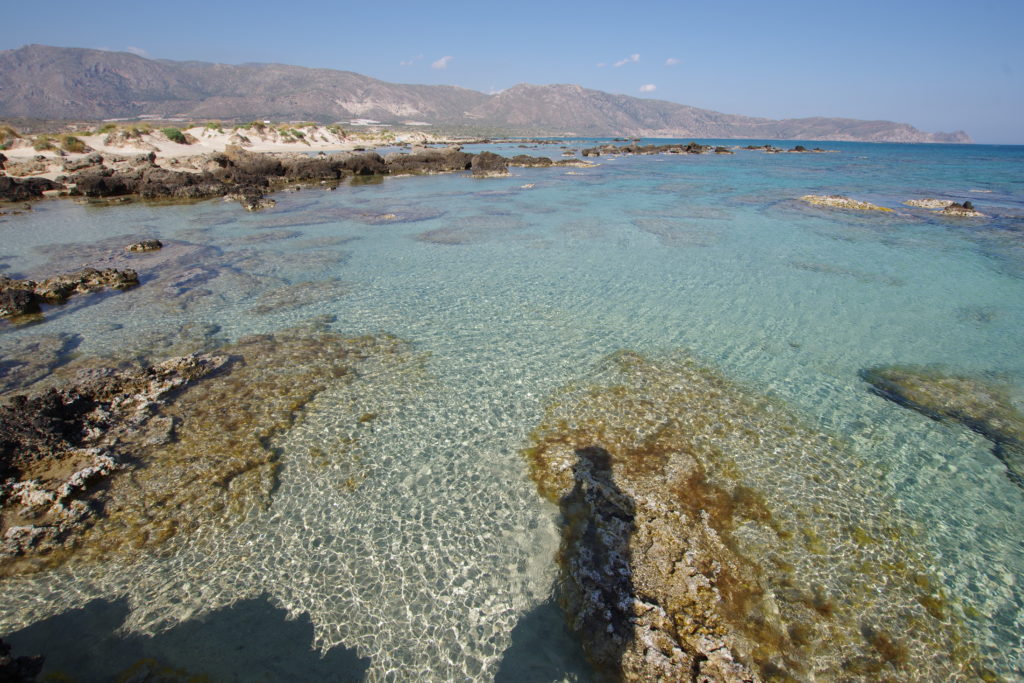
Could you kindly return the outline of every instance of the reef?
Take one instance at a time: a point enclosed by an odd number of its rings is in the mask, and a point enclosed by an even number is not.
[[[930,198],[926,198],[924,199],[913,199],[903,202],[904,205],[918,208],[935,209],[943,209],[953,204],[953,200],[945,200]]]
[[[934,574],[914,527],[899,516],[872,468],[858,461],[842,443],[807,426],[785,406],[742,389],[681,353],[651,359],[626,350],[606,358],[593,378],[571,385],[552,399],[525,455],[540,493],[561,509],[562,538],[559,556],[558,600],[600,677],[609,680],[753,681],[758,680],[991,680]]]
[[[40,312],[40,304],[44,303],[54,305],[65,303],[72,295],[97,291],[109,287],[115,289],[126,289],[139,284],[137,273],[131,269],[120,270],[111,268],[100,270],[93,268],[85,268],[78,271],[57,276],[40,281],[13,279],[0,275],[0,317],[14,317]]]
[[[587,148],[581,151],[582,156],[618,155],[622,154],[629,155],[678,154],[703,154],[713,152],[715,148],[708,145],[704,145],[694,142],[683,144],[649,145],[643,146],[632,143],[625,145],[606,144],[599,147]]]
[[[870,384],[873,393],[936,420],[959,424],[980,434],[993,443],[993,453],[1006,465],[1008,477],[1019,486],[1024,487],[1024,413],[1014,403],[1007,388],[997,383],[969,376],[949,374],[936,367],[873,367],[861,371],[861,377]]]
[[[325,331],[320,325],[243,338],[210,354],[194,354],[144,368],[113,370],[96,361],[71,380],[29,396],[13,396],[2,408],[0,443],[2,491],[0,574],[15,574],[39,570],[68,560],[91,561],[117,554],[128,557],[204,527],[233,525],[268,504],[276,482],[280,453],[273,443],[301,417],[304,406],[327,387],[351,381],[364,360],[402,354],[406,345],[390,336],[348,338]]]
[[[838,195],[806,195],[799,198],[800,200],[816,206],[822,206],[834,208],[858,210],[863,211],[872,211],[891,212],[892,209],[875,205],[870,203],[853,199],[849,197]]]

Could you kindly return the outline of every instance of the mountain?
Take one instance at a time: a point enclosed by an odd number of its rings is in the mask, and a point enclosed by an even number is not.
[[[135,118],[144,115],[192,118],[340,121],[362,118],[393,124],[416,120],[443,128],[502,130],[507,134],[782,139],[875,141],[880,142],[971,142],[966,133],[926,133],[904,123],[828,118],[774,120],[721,113],[666,101],[615,95],[574,85],[518,85],[493,95],[452,86],[393,84],[351,72],[274,64],[233,65],[146,59],[130,53],[31,45],[14,50],[0,51],[0,118],[75,119]]]

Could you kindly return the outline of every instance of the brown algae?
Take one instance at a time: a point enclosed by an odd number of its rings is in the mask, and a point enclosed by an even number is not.
[[[623,350],[605,359],[591,385],[570,386],[549,407],[525,454],[540,492],[563,510],[561,602],[570,622],[582,636],[589,658],[609,677],[628,680],[688,676],[695,672],[722,680],[897,680],[973,680],[990,675],[966,638],[957,606],[946,601],[918,534],[870,469],[861,465],[844,444],[805,425],[789,408],[740,388],[682,353],[653,359]],[[610,600],[611,592],[596,579],[615,566],[593,566],[599,551],[581,540],[588,534],[627,559],[631,595]],[[603,479],[586,462],[593,451],[609,454]],[[601,516],[601,499],[617,501],[618,513]],[[593,504],[580,508],[580,490]]]

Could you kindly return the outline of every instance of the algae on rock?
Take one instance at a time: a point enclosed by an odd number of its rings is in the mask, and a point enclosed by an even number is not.
[[[655,359],[624,351],[607,358],[591,384],[572,385],[552,401],[525,454],[540,492],[563,510],[560,601],[600,673],[611,680],[691,679],[714,681],[787,680],[873,680],[917,676],[933,680],[975,680],[986,675],[952,605],[944,598],[913,525],[901,518],[873,470],[860,463],[842,443],[803,424],[789,408],[741,389],[683,354]]]

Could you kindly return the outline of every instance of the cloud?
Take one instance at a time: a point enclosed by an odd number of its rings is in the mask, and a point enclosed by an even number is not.
[[[596,64],[597,67],[602,68],[607,66],[607,63],[605,62],[600,62]]]
[[[676,58],[668,58],[665,62],[666,67],[667,66],[673,66],[677,65],[681,63],[681,60]]]
[[[418,61],[423,59],[423,55],[421,54],[406,60],[400,61],[400,66],[411,66]]]
[[[656,85],[652,84],[644,84],[639,89],[640,92],[652,92],[656,90]]]
[[[433,62],[431,66],[435,69],[445,69],[448,65],[453,59],[453,56],[445,56]]]
[[[145,50],[141,48],[133,46],[127,46],[124,50],[128,52],[141,57],[148,58],[150,54]]]
[[[628,57],[618,61],[613,64],[614,67],[619,67],[629,63],[634,63],[639,61],[640,57],[639,53],[634,53]]]

